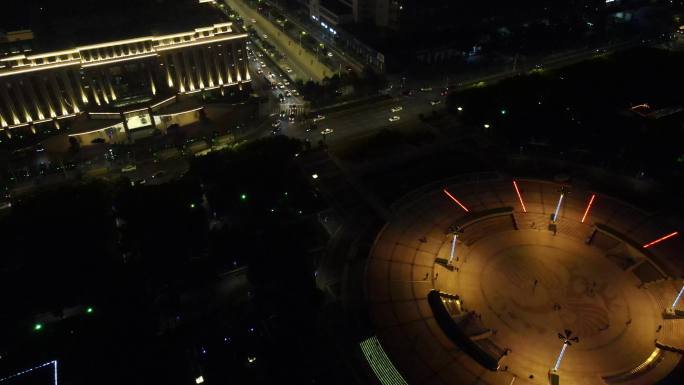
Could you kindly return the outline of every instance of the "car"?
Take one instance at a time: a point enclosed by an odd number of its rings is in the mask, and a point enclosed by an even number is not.
[[[133,164],[127,164],[129,165],[125,165],[121,170],[122,173],[132,172],[136,170],[137,170],[137,166]]]
[[[391,108],[391,112],[398,112],[404,109],[403,108],[402,106],[396,106]]]
[[[294,71],[289,67],[285,67],[286,72],[290,73]]]
[[[328,135],[333,133],[335,131],[332,129],[328,128],[321,130],[321,135]]]
[[[279,128],[281,124],[279,120],[277,120],[272,123],[272,127],[277,128]]]
[[[328,52],[327,55],[329,57],[333,57],[333,53],[332,52]]]
[[[421,86],[420,91],[425,92],[427,92],[432,91],[432,87],[422,87]]]
[[[313,121],[316,122],[320,121],[325,119],[325,116],[321,114],[317,114],[316,117],[313,118]]]
[[[291,84],[290,83],[288,80],[284,80],[283,83],[283,84],[287,86]]]
[[[291,113],[289,117],[289,121],[292,122],[296,121],[295,120],[295,114],[293,113]]]
[[[263,70],[259,69],[257,71],[258,74],[263,74]]]
[[[3,201],[1,202],[0,203],[0,210],[8,209],[12,207],[12,205],[10,201]]]
[[[434,106],[437,105],[441,104],[441,101],[439,100],[432,100],[431,102],[430,100],[430,105]]]
[[[273,135],[277,135],[280,131],[280,127],[276,127],[278,128],[273,128],[271,132],[272,134]]]
[[[285,89],[285,85],[281,83],[279,83],[278,86],[280,89]]]
[[[299,96],[299,94],[298,90],[295,89],[290,92],[295,96]]]
[[[268,39],[268,35],[266,34],[264,34],[263,37],[264,39]]]
[[[256,20],[253,18],[249,20],[253,23],[256,23]]]
[[[400,118],[399,116],[393,116],[389,118],[389,122],[395,122],[401,119]]]
[[[285,111],[281,111],[279,115],[281,119],[282,118],[285,118],[286,114]]]
[[[286,97],[291,97],[292,95],[292,94],[288,89],[285,94]]]

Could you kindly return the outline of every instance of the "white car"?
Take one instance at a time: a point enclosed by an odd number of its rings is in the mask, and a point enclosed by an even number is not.
[[[121,170],[122,173],[131,172],[137,170],[137,166],[133,164],[128,164],[130,165],[125,165]]]
[[[393,116],[389,118],[389,122],[395,122],[400,120],[400,117],[398,116]]]
[[[441,101],[439,100],[434,100],[429,102],[431,103],[430,104],[433,106],[441,104]]]
[[[401,106],[396,106],[392,108],[391,107],[391,112],[398,112],[403,110],[403,107]]]
[[[317,115],[317,116],[313,118],[313,121],[316,122],[320,121],[325,119],[325,116],[320,114]]]
[[[419,89],[421,90],[419,91],[426,92],[432,91],[432,87],[423,87]]]
[[[321,135],[328,135],[333,133],[334,132],[333,129],[327,128],[321,131]]]
[[[333,57],[333,53],[332,52],[328,52],[327,56],[329,57]]]
[[[286,72],[290,73],[294,71],[292,69],[288,67],[287,69],[286,67]]]

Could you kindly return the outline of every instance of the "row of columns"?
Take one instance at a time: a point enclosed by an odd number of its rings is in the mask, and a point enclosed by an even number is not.
[[[77,113],[81,111],[79,96],[81,97],[81,102],[88,102],[77,72],[67,69],[56,71],[50,71],[42,74],[0,81],[0,127],[4,127],[29,123]]]
[[[27,76],[0,80],[0,128],[30,123],[79,113],[84,106],[92,102],[98,105],[105,105],[117,100],[119,96],[114,86],[111,74],[105,67],[96,67],[87,68],[83,82],[79,71],[69,68],[42,72]],[[227,43],[168,51],[160,57],[161,62],[165,67],[165,76],[168,87],[175,89],[182,93],[228,85],[238,84],[251,79],[248,68],[248,60],[244,45]],[[154,68],[148,63],[139,70],[146,71],[152,95],[156,95],[158,90]]]
[[[247,81],[251,79],[247,64],[246,49],[238,52],[235,44],[215,45],[216,49],[211,49],[206,46],[192,49],[186,49],[168,52],[161,57],[166,70],[165,75],[168,87],[176,88],[181,93],[189,92]],[[191,69],[194,62],[195,71]]]

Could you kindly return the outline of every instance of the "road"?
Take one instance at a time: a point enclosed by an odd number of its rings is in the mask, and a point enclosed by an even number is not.
[[[321,81],[324,78],[331,75],[335,72],[318,61],[316,57],[301,47],[297,41],[294,41],[281,30],[262,15],[239,0],[226,0],[226,4],[240,15],[246,22],[251,24],[260,37],[264,37],[289,59],[300,70],[305,73],[307,80]]]
[[[329,32],[325,32],[318,26],[311,25],[310,23],[302,22],[297,16],[291,14],[282,8],[270,1],[266,2],[275,8],[284,15],[287,15],[288,21],[297,27],[297,29],[305,31],[311,36],[320,42],[324,43],[327,48],[331,51],[336,59],[342,62],[346,68],[347,65],[359,73],[363,70],[364,65],[337,47]]]

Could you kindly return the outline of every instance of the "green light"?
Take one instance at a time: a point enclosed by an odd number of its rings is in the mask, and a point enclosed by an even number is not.
[[[193,203],[191,203],[190,206],[190,208],[194,209],[195,208],[195,204]]]
[[[502,108],[501,113],[502,115],[506,115],[507,114],[507,110],[503,109]]]
[[[243,193],[242,195],[241,193],[240,199],[244,201],[247,200],[247,195]]]
[[[86,310],[86,313],[90,314],[93,313],[94,309],[92,307],[88,307]]]
[[[36,323],[34,326],[34,330],[37,331],[38,331],[42,330],[43,326],[41,323]]]

